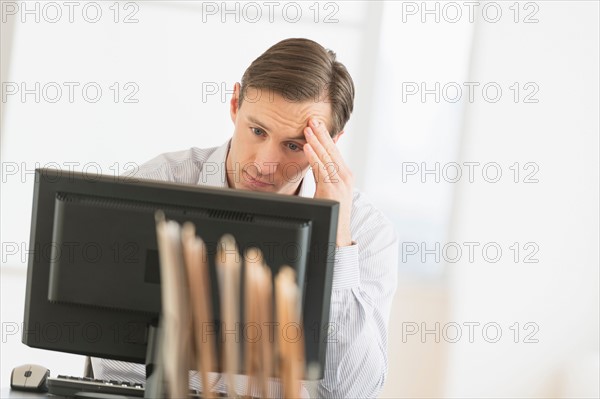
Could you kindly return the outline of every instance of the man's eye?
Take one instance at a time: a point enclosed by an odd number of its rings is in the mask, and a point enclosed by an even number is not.
[[[256,128],[252,127],[251,129],[254,134],[258,136],[261,136],[263,133],[262,129],[258,128]]]
[[[294,152],[296,152],[301,150],[303,149],[299,146],[293,143],[290,143],[288,146],[288,148]]]

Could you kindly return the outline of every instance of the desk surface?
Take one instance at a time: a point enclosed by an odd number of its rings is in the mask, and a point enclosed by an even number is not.
[[[11,390],[11,387],[0,387],[0,398],[11,398],[9,399],[24,398],[31,399],[35,398],[37,399],[46,398],[50,397],[45,393],[38,393],[22,391]]]

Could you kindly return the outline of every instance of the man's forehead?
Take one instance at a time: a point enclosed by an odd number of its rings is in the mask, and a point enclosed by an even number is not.
[[[242,105],[241,110],[249,122],[260,124],[264,129],[269,130],[274,128],[281,123],[297,125],[300,130],[306,125],[310,117],[315,117],[325,123],[327,127],[331,126],[331,105],[325,101],[317,101],[311,100],[300,102],[293,102],[285,99],[280,95],[277,97],[261,97],[253,101],[245,101],[251,104],[245,110]]]

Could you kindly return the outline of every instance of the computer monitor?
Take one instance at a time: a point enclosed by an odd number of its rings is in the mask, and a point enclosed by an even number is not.
[[[194,222],[197,234],[206,242],[212,288],[214,322],[218,329],[221,324],[215,257],[218,240],[226,233],[234,235],[241,254],[248,247],[260,248],[274,275],[284,263],[294,268],[301,291],[307,378],[322,379],[325,362],[338,209],[338,202],[286,195],[219,188],[45,169],[36,169],[30,239],[31,252],[28,263],[24,324],[22,343],[32,347],[145,364],[151,327],[157,325],[161,307],[160,276],[154,212],[162,209],[167,219]]]

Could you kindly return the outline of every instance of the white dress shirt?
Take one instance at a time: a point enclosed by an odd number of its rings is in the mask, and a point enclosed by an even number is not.
[[[319,397],[361,398],[376,397],[382,389],[388,371],[387,348],[389,320],[392,300],[397,286],[398,240],[396,232],[390,221],[366,199],[364,194],[354,188],[351,221],[352,245],[336,249],[334,265],[330,314],[330,325],[334,327],[329,336],[323,380],[319,381],[317,391]],[[189,184],[228,188],[225,163],[230,144],[229,140],[220,146],[206,149],[193,148],[186,150],[161,154],[141,166],[137,172],[136,177]],[[96,378],[145,382],[144,365],[111,360],[93,358],[92,363]],[[300,185],[299,196],[313,198],[315,191],[314,179],[310,168]],[[196,372],[190,372],[190,383],[192,387],[199,387],[199,378]],[[243,393],[244,377],[235,382]],[[224,390],[224,385],[220,381],[220,388]]]

